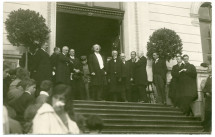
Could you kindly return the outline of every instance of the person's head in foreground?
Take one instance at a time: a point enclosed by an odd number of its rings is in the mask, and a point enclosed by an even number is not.
[[[68,94],[70,91],[70,87],[64,84],[57,84],[53,89],[52,94],[49,99],[48,103],[44,103],[39,109],[37,112],[36,116],[34,117],[33,124],[33,134],[78,134],[81,132],[80,131],[76,123],[77,122],[72,121],[68,113],[68,112],[72,109],[67,106],[72,102],[69,102],[69,98]]]
[[[53,88],[52,95],[51,94],[49,102],[51,106],[52,106],[56,113],[64,112],[65,111],[65,107],[67,102],[67,97],[69,93],[70,89],[70,87],[64,84],[59,84],[57,85]]]
[[[49,80],[45,80],[41,82],[40,86],[40,90],[43,91],[47,92],[50,96],[51,95],[52,87],[53,85],[51,81]]]
[[[101,133],[102,130],[104,125],[103,126],[103,122],[102,119],[98,116],[94,115],[90,115],[87,119],[86,121],[86,125],[90,132],[90,134],[97,134]]]
[[[25,92],[29,92],[31,95],[35,95],[34,94],[36,90],[36,81],[33,79],[26,78],[24,79],[20,82],[19,83],[17,86],[19,86],[17,87],[21,86]]]

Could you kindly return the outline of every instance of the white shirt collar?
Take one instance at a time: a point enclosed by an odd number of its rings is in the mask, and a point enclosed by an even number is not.
[[[42,48],[41,49],[46,52],[46,50]]]
[[[40,95],[44,95],[49,96],[49,94],[48,93],[44,91],[40,91]]]
[[[27,93],[31,95],[31,92],[27,91],[24,91]]]
[[[159,59],[158,57],[155,61],[155,63],[157,63]]]
[[[158,57],[155,61],[157,62],[159,59]]]
[[[183,63],[182,62],[177,65],[181,66]]]

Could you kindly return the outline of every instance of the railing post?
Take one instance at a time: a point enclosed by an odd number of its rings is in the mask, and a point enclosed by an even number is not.
[[[200,117],[202,121],[203,119],[204,121],[204,115],[205,105],[205,101],[203,91],[202,93],[201,83],[207,79],[209,75],[207,71],[207,68],[202,67],[198,66],[196,67],[197,71],[197,87],[198,95],[198,99],[194,102],[193,103],[191,107],[195,117]]]

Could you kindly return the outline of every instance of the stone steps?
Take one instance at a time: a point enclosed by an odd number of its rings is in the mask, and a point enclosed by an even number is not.
[[[104,128],[102,131],[103,134],[201,134],[203,129],[201,125],[200,118],[190,117],[184,115],[180,110],[167,105],[158,104],[140,103],[122,102],[100,101],[85,101],[75,100],[73,102],[74,112],[77,116],[80,114],[86,116],[92,115],[96,115],[102,118],[104,123]]]

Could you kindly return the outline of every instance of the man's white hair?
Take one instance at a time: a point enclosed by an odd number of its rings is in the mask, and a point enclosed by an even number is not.
[[[94,44],[92,47],[93,52],[94,51],[94,47],[97,46],[98,46],[101,51],[101,46],[98,44]]]
[[[68,46],[63,46],[62,50],[63,49],[65,49],[65,48],[69,49]]]
[[[117,50],[113,50],[112,53],[112,55],[115,51],[118,55],[118,51]]]

